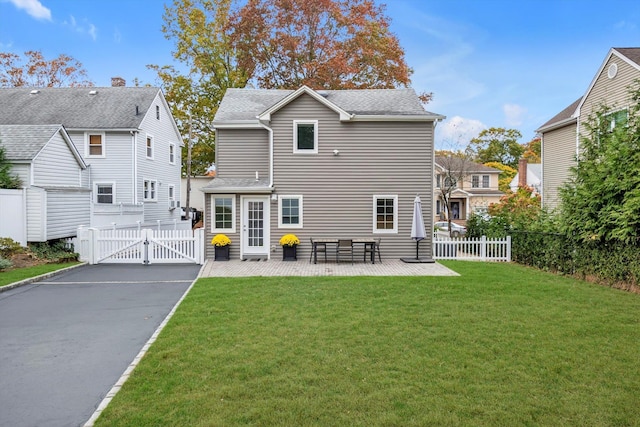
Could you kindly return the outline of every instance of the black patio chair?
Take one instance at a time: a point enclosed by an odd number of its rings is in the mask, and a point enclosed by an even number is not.
[[[310,237],[311,245],[311,251],[310,258],[309,262],[311,263],[313,261],[314,255],[314,251],[317,259],[317,253],[324,253],[325,263],[327,262],[327,248],[326,243],[321,243],[315,242],[314,244],[314,239]]]
[[[340,263],[340,254],[350,253],[351,257],[351,263],[353,264],[354,261],[353,256],[353,241],[350,239],[339,239],[336,249],[336,262]]]
[[[381,254],[380,250],[381,238],[377,238],[373,244],[369,246],[369,244],[365,245],[364,254],[364,260],[366,263],[367,257],[367,256],[371,257],[371,253],[374,249],[375,246],[375,252],[377,253],[380,264],[381,262]],[[373,245],[374,247],[371,246]]]

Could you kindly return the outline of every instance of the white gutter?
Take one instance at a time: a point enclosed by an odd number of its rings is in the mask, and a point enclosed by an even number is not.
[[[130,131],[132,138],[132,148],[133,152],[132,161],[132,181],[133,186],[132,197],[133,198],[132,203],[137,204],[138,197],[137,190],[138,166],[137,155],[137,131]]]
[[[272,128],[268,126],[261,122],[260,121],[260,125],[269,132],[269,188],[273,188],[274,176],[274,151],[273,132]]]

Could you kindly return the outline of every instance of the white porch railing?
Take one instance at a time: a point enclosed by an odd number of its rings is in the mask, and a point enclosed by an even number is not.
[[[480,238],[454,238],[444,237],[436,235],[433,241],[433,253],[435,259],[446,260],[464,260],[487,261],[494,261],[511,262],[511,235],[504,238],[488,238],[484,236]]]

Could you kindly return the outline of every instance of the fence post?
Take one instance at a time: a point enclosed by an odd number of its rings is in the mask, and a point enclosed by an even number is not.
[[[98,247],[98,239],[100,232],[97,228],[90,228],[86,231],[88,232],[87,238],[88,254],[88,261],[90,265],[97,264],[98,252],[99,252]]]
[[[507,241],[507,262],[511,262],[511,237],[510,235],[506,237]]]
[[[486,261],[487,247],[487,238],[484,234],[480,239],[480,248],[481,254],[480,252],[481,259],[482,261]]]
[[[194,248],[196,252],[196,260],[199,265],[204,265],[204,254],[205,250],[204,245],[204,228],[199,228],[194,231]]]

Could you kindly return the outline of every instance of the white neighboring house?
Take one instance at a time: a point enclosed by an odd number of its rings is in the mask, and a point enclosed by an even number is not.
[[[5,150],[6,159],[12,164],[11,173],[18,176],[22,183],[23,190],[3,190],[0,200],[3,206],[0,212],[0,237],[9,237],[23,245],[27,242],[40,242],[75,235],[78,224],[90,224],[90,196],[89,173],[86,165],[63,126],[59,125],[0,125],[0,144]]]
[[[518,172],[514,177],[510,183],[510,188],[514,193],[521,186],[533,187],[533,194],[541,194],[542,184],[542,164],[530,164],[524,159],[520,159],[519,163]]]
[[[103,226],[114,224],[149,223],[159,221],[180,220],[180,180],[182,139],[161,89],[150,87],[119,87],[27,88],[0,88],[0,125],[39,125],[55,123],[62,124],[81,158],[88,168],[90,196],[87,202],[90,210],[89,223],[84,217],[68,212],[77,225]],[[61,170],[58,175],[51,177],[48,186],[56,186],[65,172]]]

